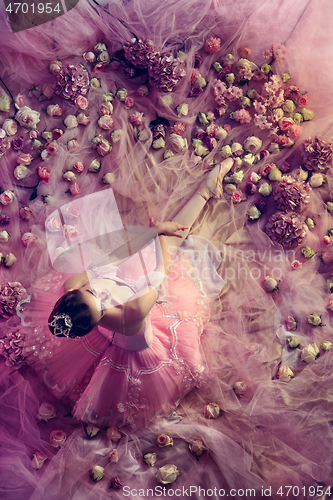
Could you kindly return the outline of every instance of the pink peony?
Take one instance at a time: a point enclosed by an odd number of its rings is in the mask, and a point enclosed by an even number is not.
[[[25,288],[18,282],[6,282],[1,284],[0,285],[0,317],[8,318],[15,313],[17,304],[23,299],[26,298],[27,294]]]
[[[220,48],[220,39],[218,38],[211,37],[205,41],[205,51],[210,54],[213,54],[217,52]]]
[[[63,445],[67,437],[66,433],[64,431],[60,430],[55,430],[50,433],[50,444],[56,448],[61,448]]]
[[[178,135],[182,135],[185,131],[185,125],[183,123],[179,122],[172,127],[171,126],[170,132]]]
[[[175,58],[172,54],[166,54],[158,59],[155,64],[149,67],[149,79],[150,83],[156,87],[159,92],[171,92],[174,88],[185,75],[186,73],[184,68],[185,64],[184,61],[180,60],[179,58]]]

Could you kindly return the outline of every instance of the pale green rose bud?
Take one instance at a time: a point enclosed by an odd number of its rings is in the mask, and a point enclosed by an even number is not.
[[[202,144],[198,143],[195,147],[195,154],[202,157],[206,156],[209,152],[209,149],[202,145],[204,144],[200,143]]]
[[[249,107],[251,106],[251,102],[249,98],[244,96],[242,96],[241,99],[241,104],[243,108]]]
[[[97,78],[93,78],[90,80],[90,84],[92,88],[96,88],[96,89],[100,87],[100,82]]]
[[[307,217],[305,221],[305,222],[307,225],[309,229],[309,230],[313,230],[315,227],[315,223],[313,219],[309,217]]]
[[[333,213],[333,202],[329,201],[326,203],[326,206],[329,212]]]
[[[209,123],[209,121],[206,114],[207,113],[199,112],[198,117],[199,122],[203,125],[208,125]]]
[[[9,112],[10,110],[10,103],[9,99],[5,96],[0,96],[0,111],[3,112]]]
[[[308,172],[300,167],[296,169],[293,174],[296,179],[301,182],[302,181],[306,181],[308,177]]]
[[[244,177],[244,172],[243,170],[239,170],[239,171],[233,173],[232,177],[235,183],[236,184],[240,184],[242,181]]]
[[[247,211],[247,213],[248,219],[253,221],[259,219],[262,214],[255,205],[252,205]]]
[[[247,166],[251,166],[253,163],[255,159],[255,157],[253,153],[248,153],[242,158],[243,164]]]
[[[165,160],[169,158],[174,157],[174,153],[169,149],[165,150],[165,151],[163,155],[163,159]]]
[[[288,99],[283,103],[282,108],[285,112],[292,114],[295,111],[296,107],[295,103],[292,100]]]
[[[264,74],[268,74],[271,70],[271,66],[268,64],[266,63],[262,65],[260,69],[261,69],[261,70]]]
[[[95,482],[100,481],[104,476],[104,468],[100,466],[94,465],[90,471],[90,478]]]
[[[291,79],[291,75],[290,74],[286,72],[287,73],[282,73],[281,76],[283,83],[285,83]]]
[[[301,253],[302,251],[302,255],[306,258],[310,258],[313,257],[316,253],[315,251],[308,246],[307,246],[303,248],[302,247]]]
[[[195,84],[200,87],[203,88],[207,85],[207,83],[203,76],[200,75],[197,79],[196,78]]]
[[[125,101],[128,94],[128,93],[127,89],[123,88],[121,89],[120,89],[116,92],[116,96],[121,102]]]
[[[233,193],[233,192],[237,190],[236,186],[233,184],[226,184],[224,187],[224,192],[231,196]]]
[[[268,176],[269,180],[272,181],[278,181],[280,180],[282,176],[282,172],[277,168],[273,168],[270,172]]]
[[[100,162],[96,159],[94,159],[91,163],[88,169],[91,172],[97,173],[101,168],[101,162]]]
[[[297,112],[292,115],[292,117],[295,123],[298,125],[302,122],[303,122],[303,118],[302,114]]]
[[[309,315],[308,318],[307,317],[309,323],[313,326],[321,326],[322,322],[321,319],[322,318],[315,313],[313,313]]]
[[[115,97],[113,93],[111,92],[109,92],[103,95],[103,102],[111,102],[113,101]]]
[[[320,345],[321,349],[325,350],[326,351],[331,349],[332,347],[332,342],[328,340],[323,340],[325,341],[322,341]]]
[[[288,382],[295,376],[293,372],[288,366],[285,366],[281,365],[277,373],[277,377],[278,379],[283,381]]]
[[[37,139],[33,139],[32,144],[32,149],[36,151],[40,150],[43,146],[42,142]]]
[[[251,99],[252,99],[256,96],[257,92],[255,89],[249,89],[247,92],[247,96]]]
[[[154,140],[152,144],[152,148],[156,150],[159,149],[164,148],[165,146],[165,142],[163,138],[164,137],[159,137],[158,139]]]
[[[177,106],[176,111],[178,115],[178,117],[185,116],[187,116],[188,112],[188,104],[186,103],[184,103]]]
[[[314,116],[314,112],[305,108],[303,108],[302,113],[303,119],[306,121],[311,121]]]
[[[288,338],[288,341],[289,347],[293,349],[298,347],[301,343],[298,337],[296,336],[292,336]]]
[[[258,191],[261,195],[266,197],[270,196],[270,195],[272,191],[272,187],[270,183],[264,182],[265,183],[261,184],[258,190]]]
[[[223,158],[227,158],[231,156],[232,155],[232,151],[230,146],[228,145],[226,145],[221,148],[221,154]]]
[[[231,85],[234,83],[235,79],[235,75],[232,73],[230,73],[226,75],[225,78],[227,82]]]
[[[213,65],[213,69],[214,67],[215,71],[219,72],[223,69],[222,65],[218,62],[216,61]]]

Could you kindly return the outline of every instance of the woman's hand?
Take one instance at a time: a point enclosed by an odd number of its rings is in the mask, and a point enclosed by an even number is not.
[[[182,235],[177,232],[179,231],[183,231],[189,228],[174,221],[170,221],[160,222],[156,220],[152,217],[150,220],[150,227],[155,227],[156,230],[159,235],[172,236],[182,238]]]

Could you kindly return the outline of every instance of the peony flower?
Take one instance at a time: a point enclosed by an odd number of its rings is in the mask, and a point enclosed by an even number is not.
[[[173,445],[173,438],[165,434],[162,434],[158,436],[156,440],[156,444],[161,448],[165,447],[169,447]]]
[[[62,114],[62,108],[57,104],[52,104],[47,106],[47,111],[46,109],[47,114],[51,117],[57,116],[61,116]]]
[[[37,417],[41,420],[48,422],[47,421],[55,417],[56,415],[56,409],[52,404],[48,403],[41,403],[43,404],[39,407]]]
[[[104,468],[100,466],[96,465],[95,464],[89,472],[90,474],[90,478],[95,482],[100,481],[104,476]]]
[[[108,438],[112,441],[116,443],[120,440],[121,436],[121,434],[117,429],[113,427],[109,427],[107,430],[106,434]]]
[[[5,267],[10,268],[17,260],[17,259],[14,254],[10,253],[6,255],[4,263],[5,265]]]
[[[21,180],[25,178],[29,173],[30,172],[28,168],[24,165],[17,165],[19,166],[15,167],[13,174],[14,176],[17,180]]]
[[[81,113],[75,118],[77,118],[77,122],[79,125],[83,125],[85,126],[89,124],[90,122],[90,117],[84,114],[85,113]]]
[[[73,115],[69,115],[65,118],[64,122],[65,126],[69,129],[74,128],[78,126],[78,122],[76,117]]]
[[[325,141],[321,139],[316,136],[313,140],[309,138],[302,144],[301,149],[303,160],[304,165],[308,170],[313,171],[323,171],[327,167],[332,165],[333,143],[332,141]]]
[[[31,466],[32,468],[37,470],[41,468],[42,468],[44,463],[47,458],[47,456],[40,452],[35,452],[35,453],[31,462]]]
[[[287,381],[290,381],[295,376],[291,369],[287,366],[285,366],[281,365],[277,373],[277,378],[280,380],[289,382]]]
[[[328,340],[325,340],[321,342],[320,347],[322,350],[326,351],[332,349],[332,342]]]
[[[278,281],[276,280],[271,276],[266,276],[264,280],[263,287],[265,291],[270,292],[277,291],[278,289]]]
[[[315,188],[320,187],[324,184],[325,181],[323,176],[322,173],[313,173],[310,179],[310,183],[311,187]]]
[[[60,430],[55,430],[50,433],[50,444],[56,448],[61,448],[63,445],[67,437],[66,433],[64,431]]]
[[[202,456],[201,455],[205,449],[203,442],[201,439],[194,439],[189,445],[189,449],[191,453],[198,457],[198,456]]]
[[[21,240],[24,245],[24,246],[28,247],[33,245],[37,239],[37,238],[33,233],[27,232],[22,235]]]
[[[76,139],[71,139],[67,144],[67,148],[70,153],[73,153],[77,151],[80,147],[80,145]]]
[[[2,205],[6,205],[10,204],[13,200],[14,198],[14,194],[13,192],[9,190],[6,190],[2,192],[0,196],[0,202]]]
[[[168,464],[159,468],[156,475],[157,480],[162,484],[170,484],[174,482],[177,478],[179,474],[179,472],[176,466],[172,464]]]
[[[115,476],[111,478],[110,483],[110,488],[120,489],[124,486],[123,485],[121,481],[118,476]]]
[[[293,349],[298,347],[301,343],[298,337],[293,335],[294,336],[288,337],[287,341],[288,340],[289,347]],[[296,323],[296,328],[297,326],[297,321],[293,318]]]
[[[307,363],[313,363],[317,359],[320,354],[320,352],[316,344],[314,342],[313,344],[309,344],[305,347],[302,349],[301,356],[301,360],[306,362]]]
[[[316,326],[322,326],[321,316],[319,316],[315,313],[313,313],[309,315],[307,319],[310,324],[315,327]]]
[[[85,430],[88,437],[91,438],[98,434],[98,432],[101,430],[97,427],[95,427],[91,425],[87,425]]]
[[[39,177],[46,183],[48,183],[49,179],[51,175],[50,170],[45,167],[43,167],[39,166],[37,172]]]
[[[110,462],[114,464],[118,463],[119,459],[118,453],[116,449],[112,450],[109,456],[109,462]]]
[[[35,129],[37,124],[40,121],[39,116],[40,118],[40,113],[36,111],[33,110],[27,106],[24,106],[18,110],[15,116],[15,119],[19,122],[20,126],[24,126],[23,127]]]
[[[212,419],[218,418],[221,410],[217,403],[208,403],[210,404],[206,405],[204,413],[205,418]]]
[[[316,252],[308,246],[302,248],[301,253],[302,251],[302,255],[306,258],[310,258],[317,254],[316,253]]]
[[[145,453],[147,454],[143,455],[143,459],[148,466],[154,466],[156,462],[157,458],[157,454],[155,453]]]
[[[266,197],[270,196],[270,195],[272,191],[272,186],[266,182],[265,182],[261,184],[258,190],[258,191],[261,195]]]
[[[9,118],[5,120],[2,125],[3,130],[5,131],[8,136],[12,136],[16,134],[18,129],[17,124],[13,119],[12,119]]]
[[[245,382],[243,381],[239,381],[235,383],[233,387],[233,390],[237,396],[241,397],[245,394],[247,390],[247,386]]]

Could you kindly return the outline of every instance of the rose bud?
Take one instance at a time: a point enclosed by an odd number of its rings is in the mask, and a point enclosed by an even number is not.
[[[245,382],[243,381],[239,381],[235,383],[233,387],[233,390],[237,396],[241,397],[245,394],[247,390],[247,386]]]
[[[60,220],[54,217],[48,219],[45,225],[47,230],[51,232],[55,232],[59,231],[61,227],[61,223]]]
[[[161,467],[159,468],[157,473],[156,476],[157,480],[162,484],[170,484],[174,482],[177,478],[179,474],[179,472],[176,466],[172,464],[168,464]]]
[[[200,456],[203,452],[205,448],[201,439],[196,439],[191,443],[189,445],[189,449],[191,453],[197,456]]]
[[[37,238],[33,233],[27,232],[26,234],[25,232],[21,238],[22,243],[27,247],[32,246],[35,242]]]
[[[38,413],[37,415],[40,420],[47,421],[56,416],[56,408],[51,404],[47,403],[43,403],[39,408]]]
[[[82,110],[84,110],[86,109],[88,105],[88,101],[87,98],[81,95],[79,95],[74,101],[78,108]]]
[[[115,476],[111,478],[110,483],[110,488],[120,489],[124,486],[123,485],[121,481],[118,476]]]
[[[89,173],[90,172],[98,173],[101,168],[101,162],[100,162],[96,159],[92,161],[88,169]]]
[[[258,220],[262,214],[255,205],[251,205],[253,206],[250,206],[246,213],[248,217],[248,220],[253,221]]]
[[[80,193],[80,189],[78,184],[76,182],[71,184],[69,190],[70,188],[70,193],[73,195],[78,195]]]
[[[332,257],[330,253],[328,251],[324,251],[323,253],[322,251],[320,258],[323,263],[326,264],[330,263],[332,261]]]
[[[7,136],[14,136],[17,132],[18,127],[16,121],[12,119],[7,119],[3,122],[2,127],[5,132],[6,132]]]
[[[50,156],[50,154],[45,148],[41,153],[41,159],[44,161],[48,160]]]
[[[277,373],[277,377],[279,380],[286,381],[290,381],[294,376],[294,374],[290,368],[286,366],[280,366],[280,367]]]
[[[290,337],[289,336],[287,340],[288,340],[289,347],[292,349],[297,348],[301,343],[298,337],[294,335]],[[297,322],[295,319],[296,325],[297,328]]]
[[[77,127],[78,124],[77,119],[74,115],[69,115],[65,118],[64,123],[65,125],[68,129]]]
[[[118,430],[113,427],[109,427],[107,430],[106,434],[108,438],[112,441],[116,443],[120,440],[121,436],[121,434]]]
[[[53,139],[56,140],[60,138],[64,133],[62,129],[53,129],[51,133],[52,133]]]
[[[272,186],[266,182],[262,183],[264,184],[261,184],[258,190],[258,191],[261,195],[266,197],[270,196],[270,195],[272,191]]]
[[[0,214],[0,226],[1,226],[9,224],[10,220],[10,217],[4,214]]]
[[[3,230],[1,230],[0,233],[0,243],[7,243],[10,237],[9,233],[7,231]]]
[[[79,125],[83,125],[85,126],[89,124],[90,122],[90,117],[85,115],[84,113],[80,113],[77,117],[77,121]]]
[[[95,54],[93,52],[89,51],[90,52],[85,52],[83,55],[83,57],[87,62],[91,64],[95,62],[96,58]]]
[[[208,403],[210,404],[206,405],[204,414],[205,418],[212,419],[218,418],[219,415],[221,410],[218,404],[214,403]]]
[[[285,321],[286,328],[290,331],[295,331],[297,328],[297,323],[298,323],[296,319],[290,315],[288,315]]]
[[[112,145],[106,140],[104,139],[98,144],[97,148],[97,152],[100,156],[104,156],[109,153],[112,149]]]
[[[16,160],[18,164],[23,164],[27,166],[30,165],[33,159],[32,155],[30,154],[25,153],[21,153],[17,156]]]
[[[95,436],[101,430],[97,427],[95,427],[91,425],[87,425],[85,430],[88,437],[91,438]]]
[[[268,292],[272,292],[278,290],[278,282],[271,276],[266,276],[264,280],[264,282],[263,286],[264,290]]]
[[[109,456],[109,462],[113,463],[114,464],[118,463],[119,459],[118,453],[116,449],[112,450],[112,451]]]
[[[21,107],[25,106],[25,104],[24,97],[20,94],[19,93],[15,99],[15,105],[16,109],[20,109]]]
[[[317,313],[313,313],[309,315],[307,319],[310,324],[315,327],[316,326],[322,326],[322,324],[321,317],[316,314]]]
[[[307,363],[313,363],[319,357],[320,353],[319,349],[315,343],[308,345],[302,349],[301,356],[301,360],[306,362]]]
[[[100,481],[104,476],[104,468],[100,466],[96,465],[95,464],[89,472],[90,474],[90,478],[95,482]]]
[[[320,173],[313,173],[310,179],[310,183],[311,187],[316,188],[320,187],[325,183],[323,175]]]
[[[84,165],[80,162],[76,162],[73,167],[78,173],[80,173],[84,171]]]
[[[10,204],[13,200],[14,198],[14,194],[13,192],[9,190],[6,190],[2,192],[0,196],[0,203],[5,206],[6,205]]]
[[[79,143],[74,138],[67,143],[67,148],[70,153],[73,153],[77,151],[80,147]]]
[[[313,219],[309,217],[307,217],[305,221],[305,222],[307,225],[309,229],[309,230],[313,230],[315,227],[315,223]]]
[[[302,268],[302,263],[300,261],[296,260],[295,260],[291,263],[291,267],[294,271],[295,270]]]
[[[46,149],[49,154],[53,154],[57,152],[58,148],[58,144],[54,139],[46,144]]]
[[[105,174],[104,174],[102,178],[102,182],[106,184],[111,184],[115,181],[115,177],[114,173],[110,172]]]
[[[52,74],[56,74],[59,73],[62,67],[62,65],[61,61],[55,60],[49,63],[49,69]]]
[[[49,116],[52,117],[57,116],[61,116],[62,114],[62,108],[57,104],[53,105],[50,105],[48,106],[46,111]]]
[[[327,246],[331,245],[333,240],[332,241],[332,237],[328,235],[325,235],[322,240],[322,243]]]
[[[269,180],[274,181],[279,181],[281,179],[282,175],[282,173],[280,169],[276,168],[272,168],[268,175]]]
[[[43,167],[39,166],[37,172],[39,176],[44,182],[48,183],[50,176],[51,175],[50,170],[45,167]]]
[[[302,255],[306,258],[310,258],[317,254],[316,253],[316,252],[308,246],[304,247],[303,247],[301,251]]]
[[[45,98],[49,99],[54,95],[54,91],[53,84],[50,83],[50,84],[45,83],[42,88],[42,93],[44,97],[45,100]],[[40,100],[43,100],[43,97],[41,97]]]
[[[117,143],[121,138],[123,134],[123,133],[122,129],[117,129],[111,132],[111,140],[113,144]]]
[[[321,342],[320,347],[321,349],[326,351],[332,349],[332,342],[328,340],[325,340]]]
[[[232,199],[233,203],[237,204],[241,202],[244,198],[242,191],[238,189],[232,193]]]
[[[42,468],[44,463],[47,458],[44,454],[40,452],[36,452],[33,456],[33,458],[31,462],[31,466],[32,468],[37,470],[41,468]]]
[[[326,206],[328,210],[328,211],[332,213],[333,211],[333,202],[329,201],[327,203],[326,201]]]
[[[17,258],[11,253],[10,253],[6,255],[5,260],[5,267],[9,268],[10,267],[17,261]]]
[[[244,193],[248,195],[252,195],[254,194],[256,190],[256,185],[251,182],[247,182],[249,183],[246,183],[244,191],[246,192]]]
[[[251,183],[257,184],[259,181],[261,177],[258,173],[254,172],[251,172],[250,179],[249,179]]]
[[[154,466],[156,462],[157,458],[157,454],[155,453],[146,453],[143,457],[143,458],[145,462],[148,466]]]
[[[64,431],[60,430],[55,430],[50,433],[50,444],[56,448],[61,448],[63,445],[67,437],[66,433]]]
[[[98,126],[105,130],[111,130],[111,127],[112,129],[114,123],[113,118],[109,115],[103,115],[98,121]]]
[[[63,178],[65,181],[74,183],[78,180],[77,179],[75,175],[74,172],[70,171],[66,171],[63,175]]]
[[[156,443],[160,448],[173,446],[173,438],[165,434],[162,434],[158,436],[156,440]]]
[[[17,180],[21,180],[25,178],[29,173],[30,172],[28,168],[24,165],[17,165],[19,166],[15,167],[13,174],[14,176]]]

